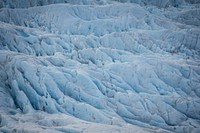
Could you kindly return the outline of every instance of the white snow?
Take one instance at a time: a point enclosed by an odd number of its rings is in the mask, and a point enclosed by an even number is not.
[[[27,1],[21,0],[15,1],[11,0],[3,1],[0,1],[0,19],[0,132],[70,132],[74,133],[79,132],[125,132],[123,133],[142,132],[196,132],[200,131],[200,38],[200,6],[198,0],[168,0],[164,1],[160,0],[122,0],[118,1],[110,0],[41,0]]]

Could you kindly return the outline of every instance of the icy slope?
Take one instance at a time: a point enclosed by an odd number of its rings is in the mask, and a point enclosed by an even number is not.
[[[131,3],[122,3],[114,1],[79,1],[69,4],[51,4],[54,3],[64,3],[61,1],[54,1],[41,4],[37,7],[29,7],[38,5],[25,4],[27,8],[15,8],[20,6],[12,1],[9,2],[14,5],[14,9],[6,8],[0,8],[0,101],[0,109],[1,113],[0,122],[0,131],[7,132],[17,131],[18,132],[33,132],[37,131],[44,132],[126,132],[162,132],[166,131],[181,132],[198,132],[200,128],[200,38],[199,18],[200,12],[198,1],[194,4],[188,4],[196,1],[183,1],[177,7],[173,7],[173,2],[169,1],[165,3],[160,2],[161,5],[151,6],[153,3],[150,2],[144,7],[145,0],[141,2],[128,1]],[[170,7],[164,8],[163,4],[169,4],[171,2]],[[7,7],[5,3],[10,1],[3,1],[2,6]],[[35,118],[36,113],[42,115]],[[34,126],[27,128],[30,123]]]

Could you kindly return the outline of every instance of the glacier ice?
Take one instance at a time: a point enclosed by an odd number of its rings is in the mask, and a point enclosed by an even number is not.
[[[16,1],[10,0],[2,0],[0,4],[0,99],[0,132],[7,132],[127,132],[198,132],[200,128],[200,26],[200,12],[198,0],[168,0],[164,2],[160,0],[94,0],[40,0],[28,1],[20,0]],[[23,6],[20,2],[24,2]]]

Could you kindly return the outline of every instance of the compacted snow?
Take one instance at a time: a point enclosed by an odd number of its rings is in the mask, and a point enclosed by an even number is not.
[[[72,133],[87,132],[92,133],[96,132],[105,133],[111,132],[115,133],[119,132],[130,133],[136,132],[140,133],[145,132],[179,132],[183,133],[196,132],[200,132],[200,5],[198,0],[122,0],[120,1],[108,0],[19,0],[4,0],[0,2],[0,36],[0,132],[68,132]]]

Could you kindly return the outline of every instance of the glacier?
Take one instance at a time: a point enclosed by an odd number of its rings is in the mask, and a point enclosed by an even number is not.
[[[197,133],[200,131],[200,2],[195,0],[81,0],[2,0],[0,3],[0,132],[6,133],[13,132],[23,133],[48,132],[90,133],[95,132],[134,133],[158,132]]]

